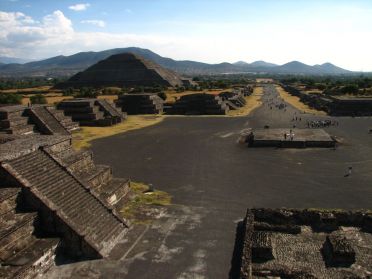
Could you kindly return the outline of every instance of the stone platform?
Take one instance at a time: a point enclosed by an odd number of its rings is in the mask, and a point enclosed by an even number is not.
[[[259,278],[369,278],[371,274],[372,254],[371,214],[367,211],[320,210],[312,209],[307,210],[295,209],[261,209],[248,209],[244,224],[244,235],[241,242],[242,246],[240,278],[244,279]]]
[[[245,142],[247,142],[250,147],[270,147],[293,148],[318,147],[334,147],[336,144],[336,140],[326,132],[322,129],[285,129],[283,128],[273,129],[267,128],[269,129],[259,129],[253,130],[245,136]]]

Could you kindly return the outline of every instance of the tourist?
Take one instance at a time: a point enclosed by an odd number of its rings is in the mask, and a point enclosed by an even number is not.
[[[349,166],[347,171],[347,175],[346,173],[344,177],[348,177],[351,176],[352,172],[352,166]]]

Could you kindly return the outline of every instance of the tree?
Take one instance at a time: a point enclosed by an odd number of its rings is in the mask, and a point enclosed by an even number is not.
[[[31,104],[47,104],[47,101],[45,96],[41,94],[37,94],[35,95],[30,97]]]
[[[22,95],[9,93],[0,93],[0,104],[21,104],[22,100]]]

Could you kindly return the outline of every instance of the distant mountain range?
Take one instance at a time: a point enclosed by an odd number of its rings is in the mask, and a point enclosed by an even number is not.
[[[184,75],[215,74],[254,73],[281,74],[327,75],[353,74],[353,72],[346,70],[329,63],[311,66],[297,61],[293,61],[282,65],[278,65],[262,61],[258,61],[251,63],[247,63],[243,61],[239,61],[233,64],[229,63],[211,64],[187,60],[177,61],[169,58],[163,57],[149,50],[135,47],[121,48],[113,49],[97,52],[82,52],[68,56],[58,56],[43,60],[30,62],[22,64],[18,63],[8,63],[0,58],[0,76],[46,76],[50,77],[63,76],[70,76],[85,69],[101,60],[105,59],[112,55],[126,52],[130,52],[152,61],[164,67]]]
[[[0,64],[4,64],[17,63],[21,64],[26,63],[31,61],[27,59],[25,59],[12,57],[8,57],[0,56]]]

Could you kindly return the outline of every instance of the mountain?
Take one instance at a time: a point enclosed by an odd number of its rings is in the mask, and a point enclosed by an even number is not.
[[[30,62],[30,60],[28,59],[24,59],[20,58],[10,57],[0,56],[0,64],[12,64],[16,63],[20,64]]]
[[[234,63],[233,64],[233,65],[240,66],[246,66],[250,64],[244,61],[238,61]]]
[[[279,65],[271,63],[270,63],[260,60],[258,61],[253,62],[249,65],[256,67],[274,67]]]
[[[68,81],[56,85],[57,88],[65,88],[70,87],[79,88],[87,86],[100,87],[122,87],[145,86],[151,86],[155,84],[166,86],[182,86],[183,84],[181,77],[175,73],[166,69],[151,61],[144,59],[138,55],[131,53],[123,53],[113,55],[91,66],[87,69],[72,76]]]
[[[214,74],[237,73],[256,73],[279,74],[311,74],[315,75],[336,74],[350,74],[351,72],[340,68],[329,63],[320,65],[310,66],[297,61],[293,61],[283,65],[277,65],[262,61],[257,61],[250,64],[243,61],[239,61],[233,64],[229,63],[210,64],[187,60],[177,61],[169,58],[163,57],[149,50],[135,47],[130,47],[126,48],[119,48],[96,52],[82,52],[67,56],[58,56],[39,61],[36,61],[23,64],[0,64],[0,76],[6,77],[21,76],[50,76],[54,77],[63,76],[71,76],[86,69],[99,61],[106,59],[112,55],[129,52],[142,57],[147,60],[153,61],[163,67],[184,75]]]
[[[329,74],[345,73],[346,74],[351,72],[346,70],[345,70],[330,63],[325,63],[321,65],[315,65],[314,67],[318,69],[323,72],[327,72]]]

